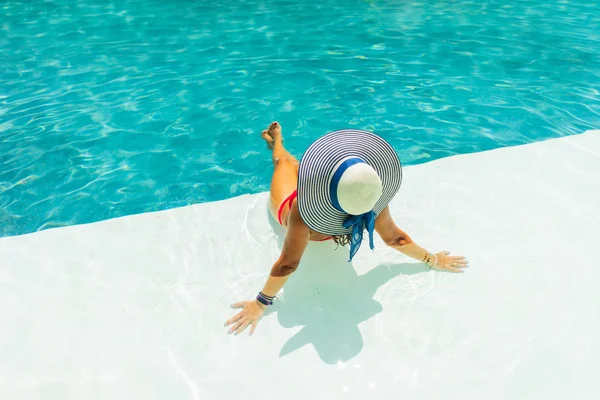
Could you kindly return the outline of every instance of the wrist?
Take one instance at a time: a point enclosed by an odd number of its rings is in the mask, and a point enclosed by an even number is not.
[[[423,260],[424,263],[429,266],[432,261],[434,256],[431,252],[427,252]]]
[[[268,307],[257,300],[255,300],[255,302],[262,311],[263,311]]]
[[[436,267],[438,264],[438,255],[434,254],[430,254],[430,256],[427,261],[426,263],[429,267],[429,269]]]
[[[261,291],[262,292],[259,292],[256,298],[256,301],[260,304],[266,307],[271,305],[273,304],[274,296],[269,296],[265,294]]]

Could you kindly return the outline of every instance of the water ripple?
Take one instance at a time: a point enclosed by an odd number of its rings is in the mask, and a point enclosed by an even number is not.
[[[407,165],[461,153],[473,152],[572,134],[600,126],[600,19],[596,3],[582,0],[544,3],[531,0],[485,1],[332,1],[321,4],[277,0],[267,3],[257,0],[226,1],[221,7],[209,2],[62,0],[20,0],[0,4],[0,236],[19,234],[41,229],[214,200],[268,189],[271,170],[269,156],[257,134],[274,118],[283,124],[289,149],[299,156],[313,139],[331,130],[350,127],[374,130],[391,142]]]

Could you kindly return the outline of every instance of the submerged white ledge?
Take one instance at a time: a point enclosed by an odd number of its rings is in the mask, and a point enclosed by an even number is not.
[[[419,244],[434,251],[449,250],[470,258],[470,270],[458,275],[430,271],[377,241],[374,253],[364,245],[352,265],[347,262],[347,251],[329,243],[311,243],[297,273],[292,276],[272,313],[263,318],[254,336],[228,336],[222,323],[233,314],[228,304],[252,297],[260,289],[281,246],[282,232],[267,215],[267,194],[243,196],[223,201],[0,239],[0,392],[5,399],[249,399],[268,398],[303,399],[413,399],[551,399],[600,397],[596,374],[600,351],[600,307],[597,294],[600,272],[596,250],[600,235],[600,131],[532,144],[448,158],[405,169],[403,186],[390,207],[397,222]]]

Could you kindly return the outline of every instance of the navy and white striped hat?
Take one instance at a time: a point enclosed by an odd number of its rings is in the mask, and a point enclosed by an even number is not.
[[[311,230],[328,235],[344,235],[352,233],[354,240],[360,242],[364,228],[369,229],[371,236],[375,217],[387,206],[399,189],[402,179],[401,163],[394,149],[382,138],[370,132],[359,130],[340,130],[328,134],[315,141],[307,150],[300,161],[297,199],[301,217]],[[357,222],[364,218],[364,224]]]

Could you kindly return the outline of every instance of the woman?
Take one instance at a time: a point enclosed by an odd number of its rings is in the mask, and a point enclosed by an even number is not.
[[[252,335],[267,306],[271,305],[275,296],[298,266],[309,240],[315,241],[332,240],[341,245],[350,245],[350,261],[359,249],[365,228],[369,236],[369,245],[373,250],[373,232],[376,231],[387,245],[417,260],[424,262],[431,268],[453,272],[460,272],[469,264],[462,256],[449,256],[449,251],[432,254],[415,244],[407,234],[397,227],[391,217],[388,204],[399,189],[402,177],[401,164],[393,148],[381,138],[369,132],[353,130],[337,131],[324,136],[310,146],[300,163],[284,148],[280,125],[274,121],[261,135],[272,151],[274,170],[270,191],[270,212],[287,231],[281,255],[272,267],[269,278],[255,300],[234,303],[231,308],[243,309],[226,322],[225,326],[231,325],[229,333],[239,334],[252,324],[250,334]]]

